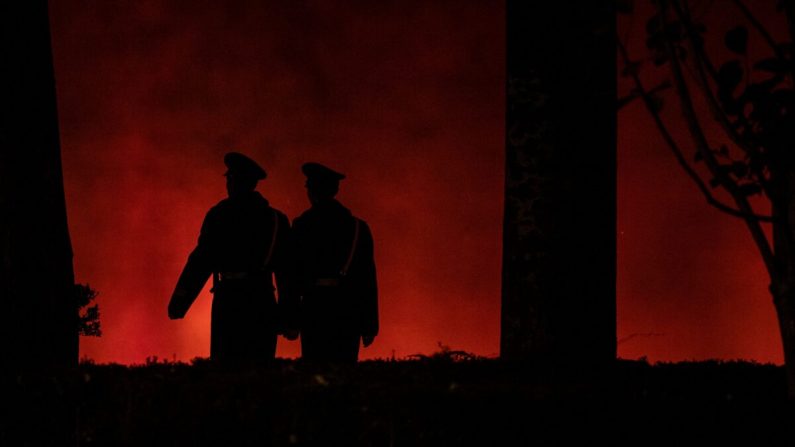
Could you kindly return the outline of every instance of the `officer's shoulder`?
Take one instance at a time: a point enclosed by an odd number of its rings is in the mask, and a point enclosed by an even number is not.
[[[228,208],[229,204],[229,198],[225,198],[220,201],[215,205],[211,207],[207,213],[208,217],[219,214],[224,212],[224,210]]]
[[[299,216],[292,219],[291,227],[294,231],[301,230],[304,226],[305,228],[305,223],[304,219],[301,218],[301,216]]]
[[[281,221],[285,221],[289,223],[289,220],[285,213],[284,213],[278,209],[271,207],[270,207],[276,214],[278,219]]]
[[[360,224],[362,224],[366,225],[367,223],[368,222],[364,219],[353,213],[351,213],[351,217],[360,222]]]
[[[299,224],[304,223],[310,219],[311,219],[312,211],[311,209],[308,209],[293,219],[293,223],[295,224]]]
[[[353,218],[357,221],[359,222],[360,227],[362,231],[365,231],[370,232],[370,228],[367,222],[363,219],[359,217],[354,215]]]

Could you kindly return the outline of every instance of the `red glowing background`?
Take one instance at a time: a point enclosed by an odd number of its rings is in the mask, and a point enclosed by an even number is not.
[[[334,1],[286,2],[100,2],[51,0],[50,7],[68,211],[77,280],[99,290],[104,336],[81,339],[81,355],[102,362],[139,363],[149,356],[185,360],[209,354],[209,295],[205,289],[184,320],[168,321],[165,307],[187,256],[194,245],[205,212],[225,196],[222,155],[238,149],[259,161],[270,173],[258,190],[292,219],[307,207],[300,165],[309,160],[319,161],[348,174],[338,198],[374,229],[382,330],[374,345],[362,352],[363,359],[436,352],[438,342],[481,355],[497,355],[499,343],[500,278],[504,115],[505,10],[501,2],[358,2],[353,8]],[[665,150],[639,104],[619,114],[618,309],[619,356],[663,360],[741,358],[781,362],[780,347],[763,269],[742,224],[708,208]],[[279,356],[297,356],[299,343],[279,339]]]

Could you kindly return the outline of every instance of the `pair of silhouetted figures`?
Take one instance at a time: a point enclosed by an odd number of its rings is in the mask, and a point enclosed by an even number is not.
[[[168,314],[171,319],[182,318],[209,278],[213,278],[213,291],[211,334],[211,358],[223,362],[258,362],[274,359],[278,334],[294,341],[300,332],[302,359],[324,361],[357,362],[360,341],[367,347],[378,333],[377,289],[372,237],[369,227],[335,199],[343,175],[317,163],[307,163],[302,166],[311,207],[294,221],[291,227],[287,218],[255,190],[258,181],[266,178],[266,172],[255,162],[242,154],[231,152],[224,157],[228,197],[209,210],[203,222],[197,246],[190,255],[169,303]]]

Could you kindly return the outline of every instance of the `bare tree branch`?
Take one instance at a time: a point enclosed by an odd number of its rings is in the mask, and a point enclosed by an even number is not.
[[[707,77],[705,63],[710,66],[703,44],[698,38],[697,33],[690,18],[687,8],[687,2],[684,10],[674,1],[673,6],[678,17],[685,28],[698,75],[697,79],[715,120],[720,124],[726,134],[732,142],[747,154],[752,155],[760,155],[759,149],[749,144],[737,131],[730,121],[718,102]],[[756,170],[755,174],[767,197],[772,197],[771,187],[761,170]]]
[[[759,215],[752,213],[746,213],[723,203],[716,199],[712,194],[709,187],[691,166],[663,121],[655,107],[654,101],[644,86],[637,73],[632,73],[632,78],[636,85],[636,90],[642,98],[656,125],[667,145],[680,165],[702,193],[708,203],[721,211],[736,217],[753,219],[755,220],[769,222],[773,220],[771,216]],[[618,40],[618,46],[619,50],[625,63],[631,63],[625,46]]]
[[[773,251],[760,225],[760,219],[754,217],[753,210],[745,195],[740,192],[736,183],[719,169],[719,165],[709,146],[708,142],[699,122],[682,70],[674,44],[669,39],[665,39],[675,86],[679,97],[683,115],[692,138],[703,157],[706,164],[712,174],[718,181],[731,195],[741,213],[745,214],[744,220],[761,255],[771,280],[777,277],[777,270]],[[667,14],[668,1],[662,0],[658,3],[659,13],[659,20],[664,21]]]
[[[742,13],[748,21],[759,33],[775,53],[777,57],[783,57],[782,53],[776,42],[762,23],[758,20],[741,0],[732,0],[732,1]]]
[[[625,96],[618,99],[617,110],[619,110],[629,104],[636,99],[642,98],[642,93],[637,90],[638,89],[633,89],[629,94]],[[659,92],[673,87],[669,80],[665,80],[656,86],[652,88],[645,93],[652,95]]]

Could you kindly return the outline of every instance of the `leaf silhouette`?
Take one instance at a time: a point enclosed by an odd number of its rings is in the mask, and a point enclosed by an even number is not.
[[[743,184],[739,186],[739,191],[743,194],[747,196],[758,194],[762,192],[762,188],[758,184],[754,183],[746,183],[748,184]]]
[[[726,92],[732,92],[742,80],[743,74],[743,70],[739,60],[734,60],[723,64],[720,68],[718,74],[718,79],[719,89],[720,89]]]
[[[732,169],[732,173],[738,178],[741,178],[747,175],[748,171],[748,167],[745,162],[740,161],[736,161],[731,165]]]
[[[728,31],[725,36],[724,40],[727,48],[732,51],[739,54],[745,54],[747,50],[748,30],[743,26],[738,26]]]
[[[769,72],[781,75],[787,74],[793,67],[791,62],[787,60],[775,57],[763,59],[755,63],[753,67],[757,70]]]

